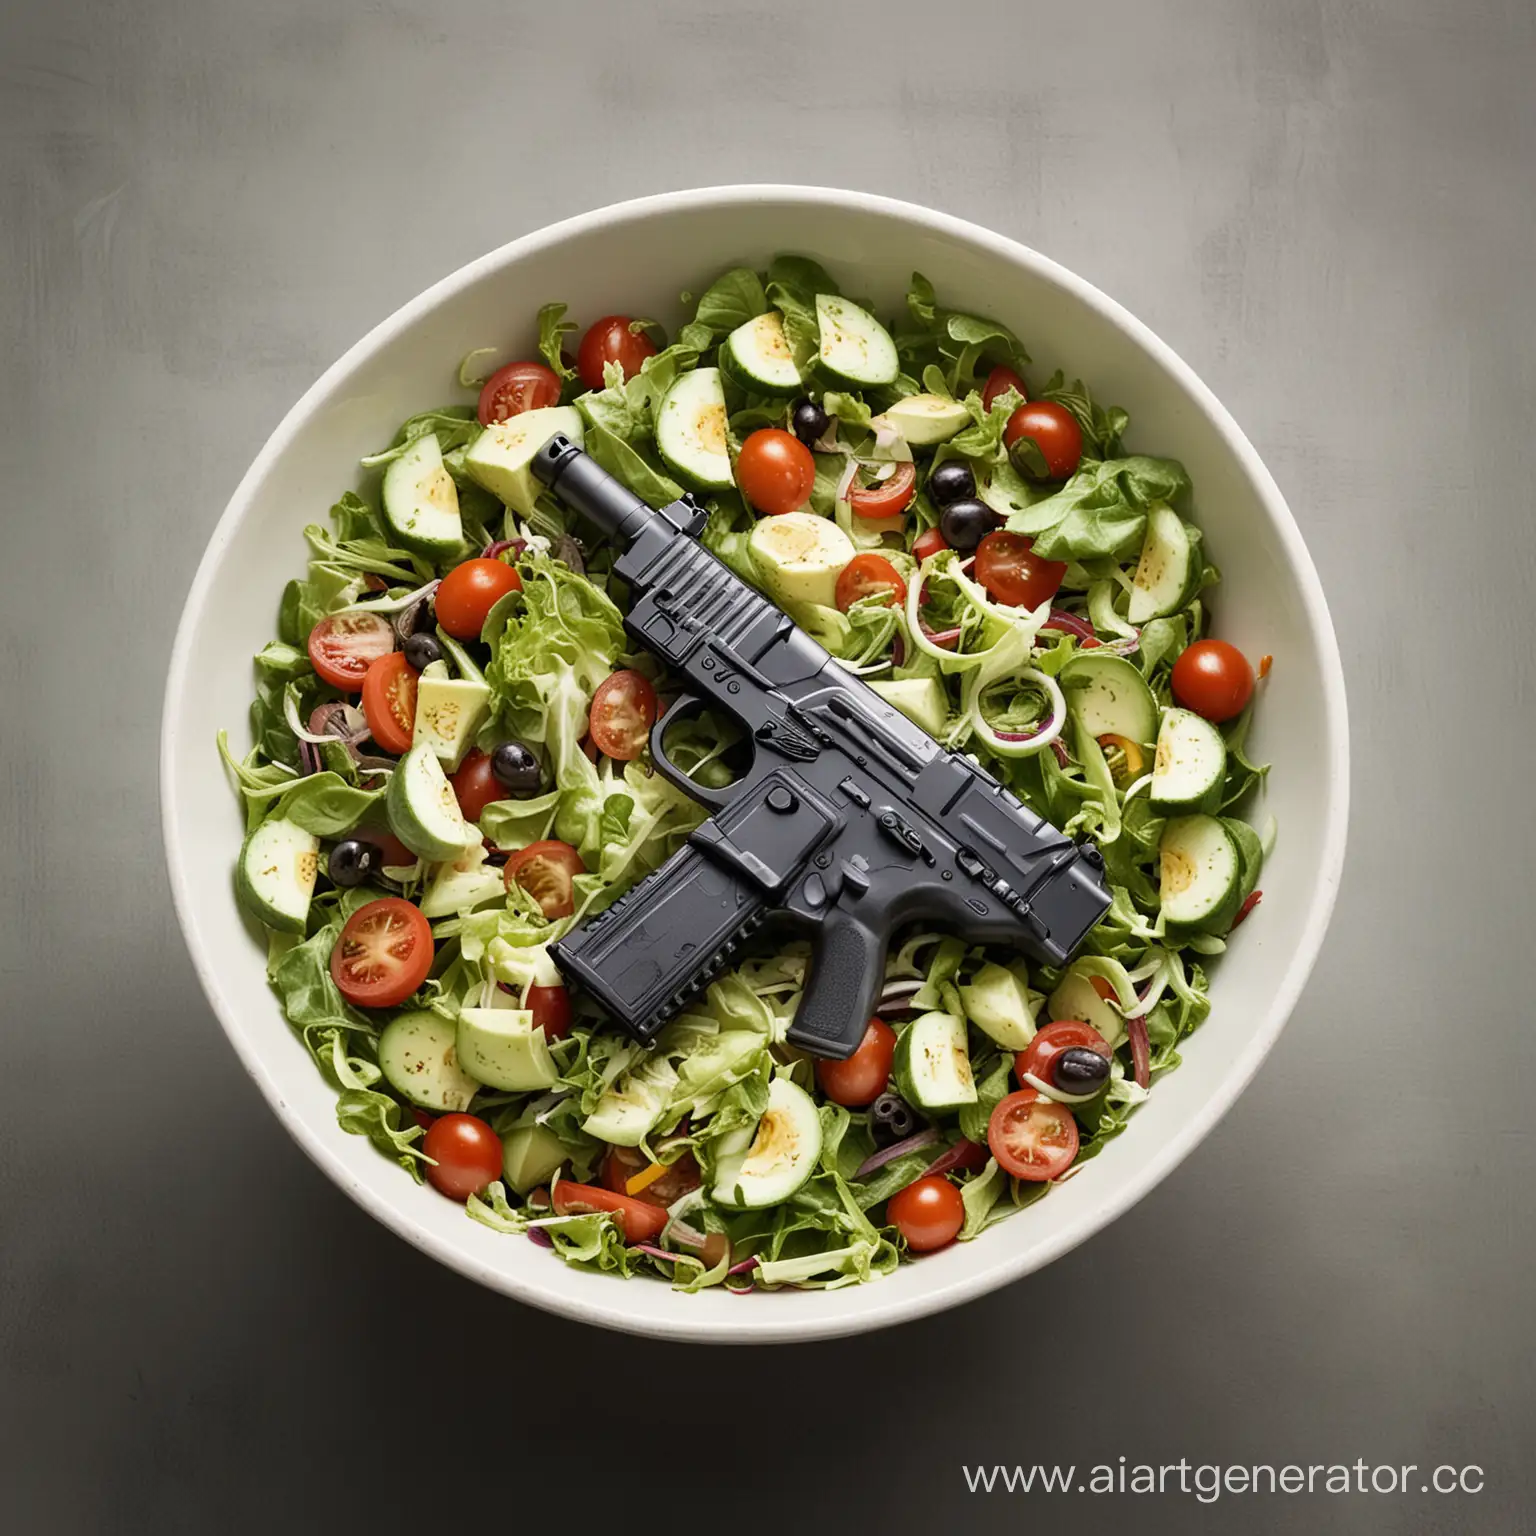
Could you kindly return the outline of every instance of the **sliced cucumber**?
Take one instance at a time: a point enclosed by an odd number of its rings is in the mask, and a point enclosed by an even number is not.
[[[722,1138],[716,1157],[712,1195],[716,1203],[734,1209],[756,1209],[776,1205],[790,1198],[809,1178],[817,1166],[823,1144],[819,1112],[810,1096],[789,1079],[780,1075],[770,1083],[767,1107],[757,1126]]]
[[[536,1124],[516,1128],[503,1137],[503,1168],[505,1180],[517,1194],[525,1195],[548,1180],[570,1158],[570,1150],[552,1132]]]
[[[486,863],[487,852],[482,841],[466,847],[453,859],[437,866],[419,902],[421,913],[431,920],[468,912],[488,901],[500,899],[506,894],[502,869]]]
[[[388,467],[382,481],[382,514],[392,541],[433,561],[443,561],[459,553],[463,545],[462,526],[456,485],[444,464],[438,437],[430,433],[416,439]]]
[[[1149,793],[1150,808],[1162,815],[1213,812],[1219,808],[1226,771],[1226,751],[1224,739],[1214,725],[1190,711],[1170,707],[1164,711],[1157,741]]]
[[[819,361],[823,371],[837,381],[859,388],[884,386],[893,383],[899,375],[900,367],[895,344],[886,329],[868,312],[844,298],[834,295],[816,295],[816,304],[819,333]]]
[[[481,1085],[460,1067],[456,1050],[456,1026],[434,1012],[423,1010],[402,1014],[390,1022],[380,1034],[377,1047],[379,1065],[387,1082],[411,1102],[439,1114],[464,1111]]]
[[[748,551],[765,590],[778,604],[809,603],[836,610],[836,581],[857,552],[847,534],[832,520],[804,510],[758,518],[748,538]]]
[[[801,390],[802,380],[782,327],[782,316],[776,311],[770,311],[754,318],[730,333],[721,347],[721,367],[745,389],[752,393],[776,395],[794,395]]]
[[[573,406],[557,406],[530,410],[488,427],[466,450],[463,463],[466,474],[525,518],[532,515],[540,486],[531,473],[530,464],[544,444],[555,434],[563,434],[578,446],[584,446],[584,424],[580,413]]]
[[[920,393],[900,398],[876,420],[888,423],[911,447],[932,447],[947,441],[972,422],[964,403],[937,394]]]
[[[949,702],[942,683],[936,677],[904,679],[870,679],[868,687],[931,735],[937,737],[944,733],[949,714]]]
[[[1027,990],[1027,979],[1022,961],[1013,969],[989,961],[978,971],[970,983],[959,986],[959,993],[967,1018],[1005,1050],[1016,1051],[1025,1049],[1033,1039],[1036,1028]]]
[[[1048,1000],[1047,1008],[1051,1021],[1075,1020],[1087,1024],[1097,1031],[1112,1048],[1127,1037],[1124,1017],[1097,992],[1089,977],[1074,970],[1068,970]]]
[[[436,756],[451,769],[456,769],[489,711],[492,694],[491,688],[483,682],[467,678],[450,678],[445,662],[436,661],[429,664],[419,679],[412,740],[414,744],[430,746]]]
[[[318,870],[319,839],[286,818],[268,818],[247,836],[237,862],[237,894],[247,909],[265,925],[278,931],[303,933]]]
[[[953,1111],[976,1101],[977,1095],[969,1057],[965,1022],[953,1014],[937,1011],[922,1015],[909,1025],[899,1040],[894,1057],[892,1075],[901,1094],[917,1108],[936,1112]]]
[[[456,796],[431,745],[422,744],[408,751],[392,774],[386,798],[386,810],[390,827],[403,844],[420,858],[435,862],[456,859],[478,836],[462,816]]]
[[[1166,503],[1155,503],[1149,510],[1147,532],[1133,580],[1127,615],[1129,623],[1137,625],[1178,612],[1194,595],[1201,575],[1200,531],[1185,523]]]
[[[659,453],[670,468],[696,488],[711,490],[728,489],[734,484],[727,446],[725,401],[719,368],[698,368],[678,378],[663,397],[656,416],[656,442]]]
[[[1058,678],[1074,720],[1095,739],[1109,733],[1119,735],[1140,745],[1151,745],[1158,733],[1158,705],[1140,671],[1126,658],[1089,651],[1076,655],[1061,668]]]
[[[1209,815],[1194,815],[1168,821],[1160,843],[1160,897],[1162,912],[1169,928],[1223,934],[1231,926],[1240,898],[1242,863],[1236,842],[1221,820]]]
[[[677,1070],[665,1056],[655,1056],[626,1071],[605,1091],[581,1128],[588,1134],[614,1145],[636,1146],[659,1121],[678,1083]]]
[[[520,1009],[494,1008],[461,1008],[456,1036],[457,1057],[463,1070],[482,1084],[508,1092],[530,1092],[554,1087],[559,1078],[544,1031],[534,1026],[532,1012]]]

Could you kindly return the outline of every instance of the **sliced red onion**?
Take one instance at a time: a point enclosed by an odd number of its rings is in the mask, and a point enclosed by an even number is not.
[[[937,646],[946,648],[954,644],[960,637],[962,632],[959,626],[941,631],[927,630],[926,634],[931,643]]]
[[[756,1268],[760,1261],[756,1256],[751,1256],[730,1267],[727,1271],[727,1277],[747,1272]]]
[[[900,1012],[909,1006],[911,997],[926,984],[921,978],[899,978],[885,983],[878,1000],[876,1008],[877,1012]]]
[[[706,1240],[706,1235],[699,1232],[679,1218],[674,1218],[669,1222],[666,1235],[687,1247],[701,1248]]]
[[[1014,742],[1027,742],[1036,740],[1043,736],[1056,734],[1049,723],[1047,725],[1032,732],[1023,733],[994,730],[995,736],[1000,740]]]
[[[527,547],[527,542],[522,538],[509,539],[491,541],[482,552],[480,558],[496,558],[510,549],[514,554],[521,554]]]
[[[403,606],[394,614],[393,623],[398,640],[402,646],[416,631],[422,608],[431,601],[439,583],[435,579],[411,595]]]
[[[363,775],[374,774],[388,775],[393,772],[398,765],[394,759],[365,754],[357,756],[356,761],[359,773]]]
[[[308,741],[300,739],[298,746],[298,755],[302,772],[306,777],[320,772],[320,764],[316,748]]]
[[[1043,628],[1066,632],[1074,635],[1083,640],[1097,640],[1093,626],[1080,617],[1058,608],[1052,607]]]
[[[1263,894],[1262,890],[1254,890],[1242,903],[1231,925],[1232,930],[1236,929],[1261,902]]]
[[[941,1175],[959,1167],[984,1168],[988,1154],[985,1148],[968,1140],[962,1140],[939,1157],[925,1169],[922,1177]]]
[[[341,740],[350,746],[367,738],[369,731],[367,719],[362,710],[344,701],[331,701],[317,706],[311,713],[308,723],[308,731],[314,734],[318,744],[330,739]]]
[[[1138,1015],[1126,1020],[1126,1027],[1132,1054],[1135,1082],[1144,1090],[1150,1088],[1150,1045],[1145,1016]]]
[[[633,1245],[639,1250],[654,1258],[661,1259],[671,1263],[688,1262],[691,1257],[693,1262],[698,1262],[697,1258],[664,1249],[648,1243],[640,1243]]]
[[[1052,741],[1051,746],[1059,766],[1065,769],[1071,761],[1065,746],[1058,738]]]
[[[537,1245],[546,1248],[554,1248],[553,1240],[546,1230],[540,1227],[529,1227],[524,1234]]]
[[[874,1153],[862,1163],[853,1175],[853,1181],[858,1181],[894,1160],[908,1153],[932,1144],[940,1138],[937,1128],[931,1126],[926,1129]]]

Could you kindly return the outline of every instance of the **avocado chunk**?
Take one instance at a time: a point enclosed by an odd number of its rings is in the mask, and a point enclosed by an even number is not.
[[[550,1131],[538,1124],[515,1128],[503,1138],[503,1168],[505,1180],[518,1195],[525,1195],[548,1180],[570,1157],[569,1149]]]
[[[579,447],[585,445],[582,417],[573,406],[555,406],[528,411],[500,423],[490,424],[465,452],[463,461],[466,474],[522,516],[531,516],[540,487],[531,474],[531,461],[554,434],[563,434]]]
[[[461,1009],[457,1035],[457,1056],[462,1069],[482,1084],[510,1092],[527,1092],[553,1087],[560,1077],[549,1052],[544,1030],[534,1027],[532,1012],[520,1009]]]
[[[1035,1033],[1034,1017],[1028,994],[1026,975],[1022,963],[1015,969],[990,962],[982,966],[970,983],[959,986],[960,998],[968,1019],[1005,1050],[1016,1051],[1027,1048]]]
[[[482,681],[449,678],[445,662],[437,661],[429,664],[419,679],[412,744],[428,746],[448,769],[456,769],[490,709],[491,688]]]
[[[850,539],[836,523],[810,512],[798,511],[758,519],[748,538],[748,550],[767,593],[781,605],[810,602],[829,609],[836,609],[836,586],[839,575],[856,554]]]
[[[944,732],[949,713],[948,699],[941,680],[931,677],[905,679],[871,679],[870,688],[935,738]]]
[[[918,447],[935,446],[947,441],[972,422],[970,415],[963,403],[936,394],[922,393],[903,397],[883,413],[883,419],[911,445]]]

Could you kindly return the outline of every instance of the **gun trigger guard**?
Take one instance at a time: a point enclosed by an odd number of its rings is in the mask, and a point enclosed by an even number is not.
[[[679,696],[653,727],[650,736],[651,754],[657,771],[679,791],[716,810],[724,810],[731,804],[740,787],[736,783],[722,790],[703,785],[683,772],[665,754],[665,734],[683,719],[708,707],[709,701],[688,693]]]

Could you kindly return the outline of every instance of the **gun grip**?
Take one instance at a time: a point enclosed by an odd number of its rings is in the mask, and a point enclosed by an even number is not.
[[[841,1060],[851,1056],[863,1038],[883,984],[886,956],[886,937],[847,913],[835,912],[825,921],[816,941],[808,984],[788,1036],[789,1043],[822,1058]]]

